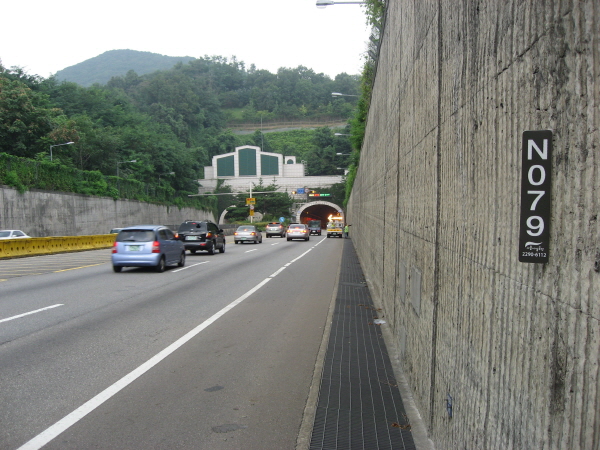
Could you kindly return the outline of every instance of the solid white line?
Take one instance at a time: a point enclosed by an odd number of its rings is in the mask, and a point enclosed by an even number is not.
[[[57,304],[55,305],[54,305],[43,308],[25,313],[0,320],[0,323],[12,320],[43,311],[61,306],[64,306],[64,304]]]
[[[76,423],[84,417],[152,368],[221,317],[250,296],[272,279],[266,278],[250,290],[215,314],[211,317],[141,365],[109,387],[38,435],[23,445],[17,450],[37,450],[41,448],[53,439]]]
[[[310,252],[309,249],[262,281],[253,288],[231,303],[150,359],[78,408],[20,447],[16,450],[38,450],[119,392],[197,335],[206,328],[257,291],[284,269]]]
[[[191,268],[195,266],[203,264],[208,263],[208,261],[204,261],[188,266],[187,266],[173,270],[172,272],[174,273],[179,271]]]

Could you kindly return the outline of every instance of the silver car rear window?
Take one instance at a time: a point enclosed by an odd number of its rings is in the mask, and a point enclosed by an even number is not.
[[[154,231],[150,230],[121,230],[117,236],[116,241],[119,242],[147,242],[155,240],[155,236]]]

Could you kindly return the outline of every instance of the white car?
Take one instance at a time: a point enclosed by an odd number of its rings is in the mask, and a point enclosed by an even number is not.
[[[0,239],[9,239],[26,238],[30,238],[30,236],[29,236],[20,230],[0,230]]]
[[[286,237],[288,242],[294,239],[302,239],[308,241],[310,237],[309,231],[307,225],[303,224],[290,224],[287,229]]]

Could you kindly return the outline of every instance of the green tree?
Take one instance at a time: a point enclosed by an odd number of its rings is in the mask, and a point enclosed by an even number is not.
[[[0,152],[4,152],[18,156],[33,158],[35,154],[48,149],[45,144],[50,141],[48,135],[52,130],[52,126],[54,119],[60,112],[56,109],[51,108],[47,95],[33,90],[21,81],[4,76],[4,73],[0,73]]]
[[[276,192],[279,187],[275,184],[274,180],[270,185],[265,186],[261,177],[258,185],[255,184],[253,189],[257,192],[273,192],[266,194],[257,194],[256,199],[255,210],[263,214],[265,220],[272,221],[281,216],[287,217],[293,202],[293,199],[286,193]]]

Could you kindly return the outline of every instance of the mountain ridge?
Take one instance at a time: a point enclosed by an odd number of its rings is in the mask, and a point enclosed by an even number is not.
[[[179,63],[186,63],[197,58],[186,56],[168,56],[150,52],[125,49],[107,51],[97,56],[56,72],[55,76],[58,81],[67,81],[76,83],[87,88],[95,83],[106,84],[113,76],[125,76],[131,69],[139,76],[159,70],[167,70]]]

